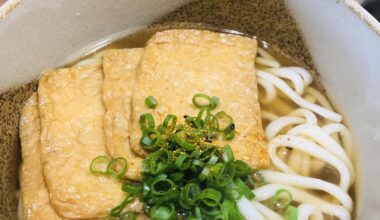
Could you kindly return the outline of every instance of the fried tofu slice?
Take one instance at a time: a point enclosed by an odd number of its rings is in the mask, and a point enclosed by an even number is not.
[[[126,178],[136,180],[141,180],[141,167],[142,159],[134,154],[130,146],[131,109],[132,92],[136,77],[137,68],[140,62],[143,49],[139,48],[134,49],[129,49],[111,50],[106,52],[103,57],[104,80],[103,89],[103,100],[106,111],[104,122],[104,126],[107,149],[111,157],[124,157],[128,163],[128,169],[126,173]]]
[[[35,92],[27,101],[22,111],[20,121],[20,136],[22,151],[21,185],[21,191],[23,211],[23,216],[25,220],[36,220],[45,219],[58,220],[62,219],[55,211],[50,204],[49,195],[44,179],[40,155],[40,121],[37,97]]]
[[[142,58],[133,96],[132,130],[131,141],[133,151],[137,154],[143,156],[147,153],[141,147],[139,143],[141,132],[139,125],[139,118],[141,114],[151,112],[155,119],[156,124],[161,123],[167,114],[175,114],[182,122],[184,115],[196,115],[199,111],[192,105],[192,99],[195,94],[199,93],[220,97],[220,103],[214,112],[223,110],[233,117],[237,134],[232,141],[219,140],[217,144],[221,146],[225,144],[231,145],[236,159],[245,160],[252,168],[261,168],[269,166],[269,159],[262,126],[260,108],[258,100],[258,92],[254,64],[257,47],[256,40],[246,37],[200,30],[168,30],[156,33],[148,42]],[[144,105],[144,99],[150,95],[154,96],[158,102],[158,106],[153,111]]]
[[[56,69],[45,72],[39,82],[38,92],[39,106],[41,121],[41,154],[45,179],[50,195],[50,203],[59,215],[67,218],[78,219],[101,218],[106,217],[111,209],[119,204],[127,196],[121,190],[121,183],[112,177],[95,175],[91,173],[89,167],[94,158],[101,155],[107,155],[103,126],[105,110],[102,101],[102,91],[103,73],[101,65],[94,64],[68,68]]]

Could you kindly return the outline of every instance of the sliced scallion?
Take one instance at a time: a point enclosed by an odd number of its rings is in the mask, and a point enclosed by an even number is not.
[[[141,131],[143,132],[148,129],[154,129],[155,125],[153,116],[151,115],[153,114],[147,113],[145,114],[143,114],[140,116],[139,123]]]
[[[235,178],[234,181],[234,182],[236,186],[237,191],[242,195],[249,199],[250,200],[252,200],[255,196],[254,194],[248,186],[239,178]]]
[[[211,110],[215,109],[219,102],[219,99],[216,97],[215,96],[211,98],[210,96],[203,94],[199,93],[195,95],[194,94],[192,101],[195,107],[196,106],[198,108],[210,108]]]
[[[124,177],[125,173],[127,169],[127,161],[123,157],[119,157],[114,159],[108,164],[107,169],[107,173],[114,177],[119,179],[123,177]]]
[[[284,189],[281,189],[277,190],[272,198],[272,201],[271,201],[273,209],[280,210],[286,209],[291,203],[292,201],[292,196],[290,192],[288,190]]]
[[[157,105],[157,100],[152,96],[148,96],[147,98],[146,96],[145,103],[147,106],[147,107],[152,109],[156,107]]]
[[[111,160],[108,157],[104,156],[99,156],[95,158],[94,158],[91,163],[90,167],[90,171],[95,174],[99,174],[106,175],[107,173],[107,167]]]
[[[223,132],[224,131],[231,130],[231,126],[233,126],[234,125],[232,117],[225,112],[223,111],[221,111],[215,114],[213,119],[215,122],[217,131]]]

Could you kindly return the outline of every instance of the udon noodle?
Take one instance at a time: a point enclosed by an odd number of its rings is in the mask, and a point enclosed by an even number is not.
[[[256,60],[256,69],[260,91],[259,96],[262,107],[262,116],[265,127],[265,134],[269,144],[268,150],[272,164],[272,169],[262,171],[266,184],[252,191],[256,196],[252,202],[243,197],[238,203],[241,212],[249,219],[284,219],[281,215],[272,210],[266,201],[274,196],[277,190],[286,189],[292,194],[293,202],[298,205],[298,220],[319,219],[335,217],[346,220],[351,219],[351,213],[353,209],[353,201],[348,192],[355,179],[355,173],[352,162],[353,153],[351,135],[345,125],[341,123],[343,117],[333,110],[332,106],[326,97],[316,89],[312,87],[313,77],[307,70],[301,67],[283,67],[280,62],[265,50],[260,48]],[[336,183],[326,180],[320,175],[326,167],[336,170],[339,176]]]

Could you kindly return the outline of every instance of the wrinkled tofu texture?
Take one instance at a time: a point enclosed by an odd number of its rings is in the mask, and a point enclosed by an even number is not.
[[[126,178],[136,180],[141,180],[141,167],[142,159],[134,154],[131,148],[130,143],[131,108],[132,92],[136,77],[137,68],[140,62],[143,49],[140,48],[136,49],[131,49],[111,50],[106,52],[103,57],[104,80],[103,89],[103,100],[106,111],[104,121],[104,127],[107,149],[111,157],[123,157],[127,159],[128,165],[128,169],[126,173]]]
[[[105,217],[113,207],[117,205],[124,199],[125,195],[121,190],[121,183],[113,178],[91,174],[89,169],[92,159],[100,155],[107,155],[103,127],[103,121],[105,110],[102,101],[102,90],[103,72],[100,65],[86,65],[84,66],[51,70],[45,72],[39,82],[38,92],[39,106],[41,121],[41,154],[45,179],[50,195],[50,202],[59,215],[68,218],[78,219],[97,218]]]
[[[156,124],[161,123],[166,116],[171,113],[177,116],[180,122],[184,120],[182,115],[196,115],[199,111],[192,105],[192,97],[198,93],[202,93],[220,98],[220,103],[213,113],[222,110],[231,115],[234,120],[237,133],[233,141],[218,140],[217,145],[230,144],[233,150],[236,159],[245,160],[252,168],[261,168],[269,166],[269,160],[261,122],[261,118],[254,64],[257,46],[257,42],[253,39],[245,37],[199,30],[170,30],[156,33],[147,43],[141,62],[133,97],[131,142],[133,151],[142,157],[148,154],[138,145],[141,134],[138,121],[141,114],[149,112],[153,114]],[[157,108],[153,110],[148,108],[144,105],[144,99],[150,95],[154,96],[158,102]]]
[[[21,191],[23,211],[23,216],[25,220],[35,220],[46,219],[57,220],[62,219],[55,211],[50,204],[49,195],[44,179],[40,155],[40,121],[38,108],[37,95],[34,93],[26,102],[21,114],[20,123],[20,136],[22,151],[21,185]]]

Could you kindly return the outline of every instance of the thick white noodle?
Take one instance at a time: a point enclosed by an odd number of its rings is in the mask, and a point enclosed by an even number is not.
[[[352,159],[353,153],[353,144],[351,135],[348,129],[343,124],[339,123],[330,123],[332,124],[328,124],[322,127],[323,131],[324,131],[329,134],[338,133],[342,136],[343,144],[343,146],[349,157]]]
[[[264,178],[267,183],[276,183],[283,184],[309,189],[320,190],[328,193],[333,196],[346,208],[351,211],[353,207],[353,202],[350,196],[343,190],[334,184],[319,179],[307,177],[291,174],[266,170],[261,172]]]
[[[304,82],[305,87],[310,85],[312,83],[313,79],[313,77],[309,71],[304,68],[295,66],[291,67],[284,67],[282,68],[287,68],[293,70],[301,76]]]
[[[267,140],[271,140],[272,139],[279,134],[281,130],[288,126],[296,124],[301,124],[305,123],[306,120],[304,118],[293,116],[282,116],[284,117],[280,117],[275,120],[274,120],[266,127],[265,132],[265,133]]]
[[[265,91],[265,96],[260,99],[260,101],[264,104],[268,104],[273,101],[276,97],[277,95],[276,88],[270,83],[263,79],[258,79],[257,81],[259,86],[261,86]]]
[[[279,89],[288,96],[291,100],[297,104],[302,107],[310,110],[326,118],[336,122],[341,122],[342,118],[343,117],[339,114],[323,107],[307,101],[300,96],[295,92],[282,80],[276,76],[258,69],[257,69],[256,73],[259,78],[262,78],[272,83]]]
[[[292,135],[280,135],[270,141],[268,147],[268,152],[272,162],[274,166],[287,173],[296,174],[296,172],[292,169],[277,156],[277,149],[284,146],[294,148],[309,154],[314,157],[326,162],[335,168],[336,168],[340,175],[340,181],[339,186],[345,191],[347,191],[350,184],[350,174],[349,170],[345,164],[335,156],[323,148],[311,141],[304,138],[299,137]]]
[[[307,220],[311,219],[316,220],[323,220],[323,215],[321,211],[316,206],[309,204],[303,203],[297,207],[298,211],[298,220]]]
[[[287,133],[290,135],[302,135],[306,136],[310,138],[322,146],[328,151],[343,161],[346,165],[350,171],[351,178],[351,182],[352,184],[355,176],[355,174],[353,164],[344,150],[341,145],[340,145],[329,135],[322,129],[320,127],[309,125],[304,124],[293,128]]]
[[[288,68],[270,68],[264,70],[275,75],[281,78],[287,79],[291,81],[295,90],[295,91],[298,95],[302,95],[304,91],[305,83],[302,77],[293,70]]]
[[[313,81],[313,76],[305,69],[301,67],[281,67],[281,63],[263,49],[259,48],[258,52],[256,72],[259,84],[265,92],[260,94],[260,102],[264,104],[261,117],[269,123],[265,129],[266,138],[269,142],[268,152],[274,167],[286,173],[271,171],[263,171],[264,178],[268,184],[252,191],[256,194],[255,201],[251,201],[256,209],[251,212],[255,213],[259,211],[266,219],[282,219],[284,218],[260,202],[269,199],[280,189],[286,189],[292,194],[293,200],[300,203],[298,207],[299,220],[311,219],[316,220],[324,219],[322,213],[337,217],[343,220],[350,220],[353,201],[347,192],[349,186],[353,183],[355,174],[351,160],[353,156],[353,142],[349,131],[342,123],[333,123],[342,121],[342,116],[334,111],[332,106],[326,97],[320,92],[314,88],[309,86]],[[311,173],[318,173],[327,163],[339,172],[339,186],[323,180],[309,177]],[[310,190],[321,190],[327,193],[326,196],[318,197],[298,188],[304,188]],[[287,100],[291,101],[298,105],[299,109],[293,110],[293,106],[288,104]],[[315,114],[323,117],[319,119]],[[290,146],[294,150],[287,150]]]
[[[278,116],[276,114],[263,110],[261,112],[262,119],[272,121],[278,118]]]
[[[326,108],[330,110],[334,110],[333,109],[331,105],[327,99],[317,90],[312,87],[309,87],[305,88],[305,94],[308,94],[314,97],[319,104]]]
[[[312,112],[306,109],[302,108],[299,108],[290,113],[290,115],[295,116],[304,117],[306,120],[306,124],[315,125],[319,124],[318,123],[318,120],[315,114]]]
[[[237,202],[238,207],[241,214],[248,220],[265,220],[265,218],[263,216],[255,207],[246,197],[242,196]]]
[[[255,64],[276,68],[280,67],[280,63],[278,61],[272,60],[262,57],[256,57],[255,62]]]
[[[268,184],[251,191],[255,194],[255,200],[261,202],[259,201],[264,201],[269,199],[273,197],[277,190],[282,189],[289,191],[292,195],[292,199],[297,202],[301,203],[305,203],[314,205],[320,209],[324,213],[330,215],[335,216],[342,220],[350,220],[351,216],[350,212],[345,208],[343,206],[337,205],[332,204],[321,199],[304,191],[288,185],[280,184]]]
[[[255,207],[265,218],[265,219],[272,220],[284,220],[284,218],[280,215],[276,213],[276,212],[264,205],[256,201],[251,201],[251,202]]]

